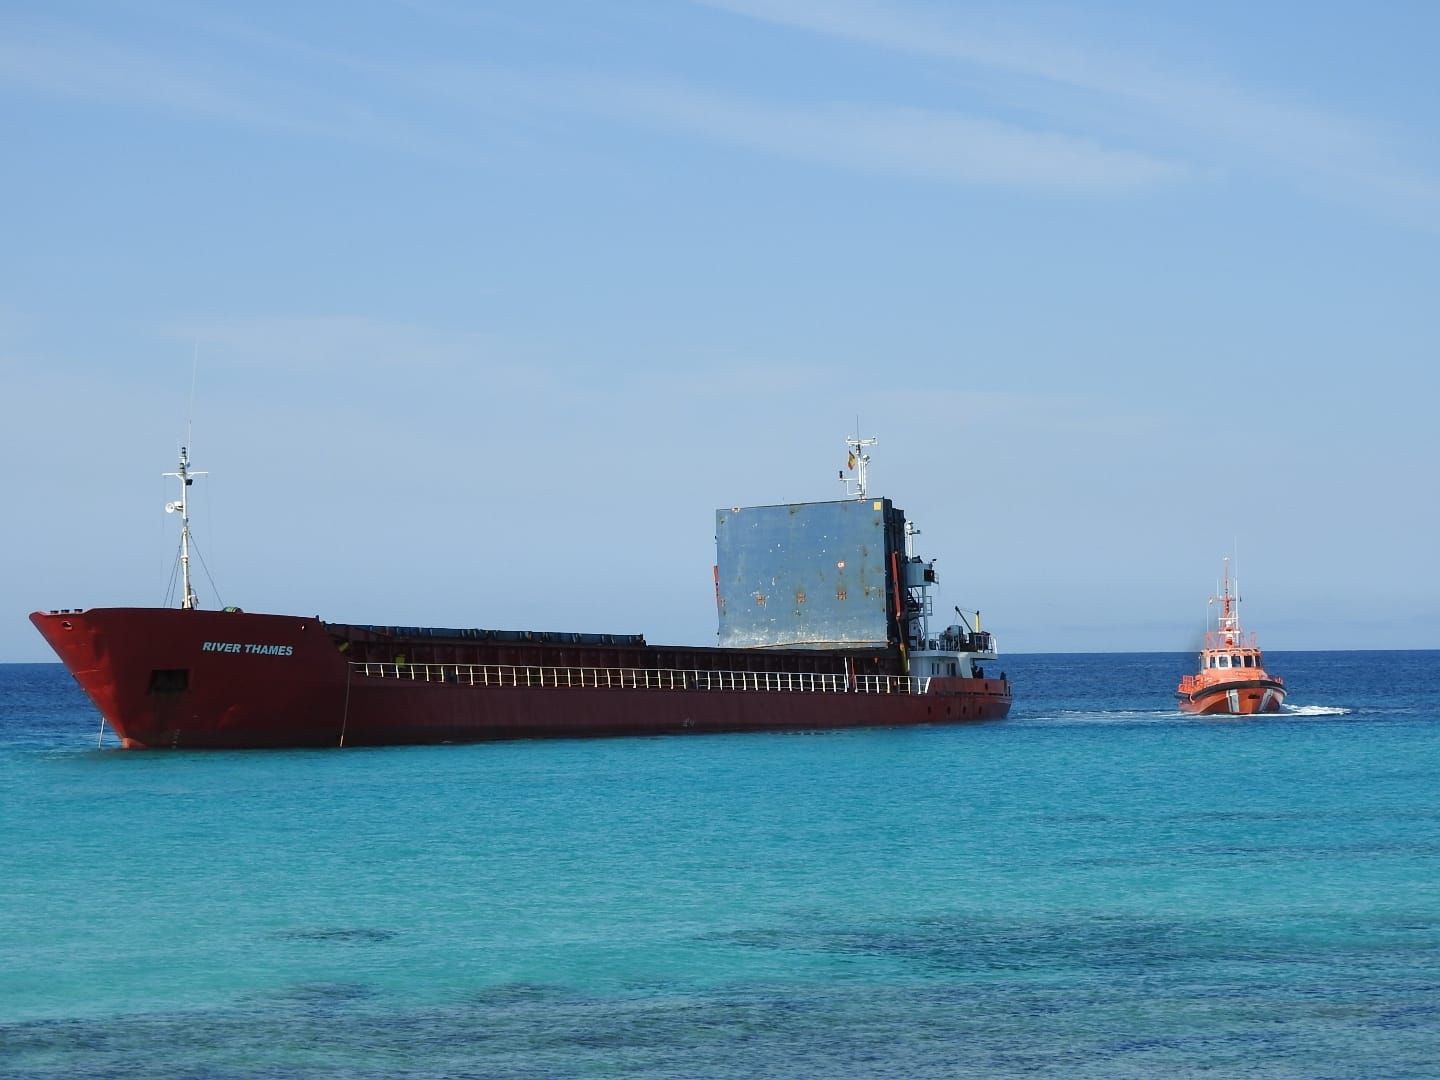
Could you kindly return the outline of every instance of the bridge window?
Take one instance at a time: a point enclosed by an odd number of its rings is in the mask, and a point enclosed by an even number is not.
[[[1218,657],[1218,666],[1221,668],[1229,668],[1229,656],[1223,656]]]

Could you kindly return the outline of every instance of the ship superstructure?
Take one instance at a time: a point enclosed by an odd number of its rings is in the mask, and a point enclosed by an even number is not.
[[[979,672],[978,663],[996,659],[994,638],[980,629],[978,611],[973,626],[957,607],[960,622],[932,632],[933,589],[939,582],[934,559],[926,560],[915,554],[915,539],[921,532],[890,499],[869,496],[866,449],[876,440],[847,439],[849,471],[857,476],[852,489],[844,470],[848,498],[835,501],[738,508],[716,511],[716,582],[720,647],[780,649],[894,649],[906,675],[972,678]]]

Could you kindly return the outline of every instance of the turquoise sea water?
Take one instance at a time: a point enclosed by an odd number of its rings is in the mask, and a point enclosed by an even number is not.
[[[1440,652],[1269,654],[1293,694],[1285,715],[1245,720],[1181,718],[1170,692],[1191,658],[1166,654],[1006,657],[1018,700],[1012,719],[992,725],[816,734],[657,738],[339,751],[138,753],[96,748],[98,717],[58,665],[0,665],[0,1074],[8,1076],[696,1076],[805,1075],[1415,1077],[1440,1075]]]

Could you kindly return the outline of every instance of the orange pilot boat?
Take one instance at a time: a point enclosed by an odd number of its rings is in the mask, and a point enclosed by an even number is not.
[[[1183,676],[1177,689],[1180,710],[1187,713],[1246,715],[1279,711],[1286,695],[1283,678],[1267,674],[1263,665],[1263,654],[1257,645],[1254,633],[1246,634],[1241,629],[1238,611],[1238,596],[1232,595],[1228,556],[1224,561],[1222,596],[1210,599],[1221,604],[1216,630],[1207,629],[1198,673]]]

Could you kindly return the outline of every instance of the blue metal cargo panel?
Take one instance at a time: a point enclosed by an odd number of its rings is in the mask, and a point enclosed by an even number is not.
[[[723,647],[875,647],[889,643],[886,514],[895,514],[885,499],[738,508],[716,511],[717,597],[719,608],[719,644]]]

